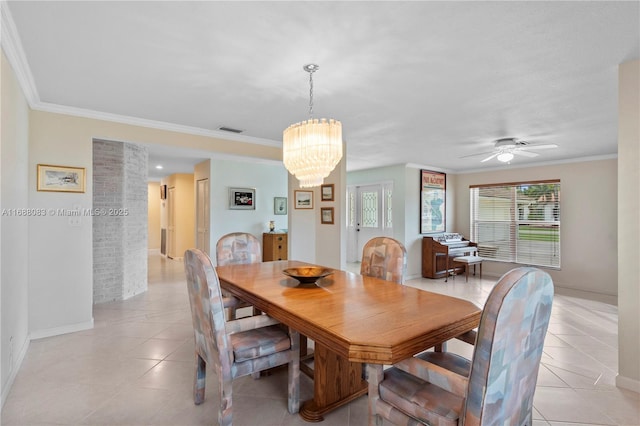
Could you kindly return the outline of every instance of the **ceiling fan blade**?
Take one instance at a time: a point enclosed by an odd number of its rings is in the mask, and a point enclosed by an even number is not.
[[[540,144],[538,145],[528,145],[521,147],[524,149],[530,150],[541,149],[547,149],[556,148],[559,146],[555,144]]]
[[[516,149],[511,152],[515,155],[519,155],[529,157],[535,157],[540,155],[537,153],[526,151],[520,149]]]
[[[478,156],[491,154],[495,152],[493,151],[487,151],[489,152],[484,152],[472,154],[460,157],[458,158],[466,158]]]
[[[481,162],[485,162],[490,160],[494,158],[500,154],[499,152],[494,152],[493,154],[486,158],[482,160],[481,161]]]

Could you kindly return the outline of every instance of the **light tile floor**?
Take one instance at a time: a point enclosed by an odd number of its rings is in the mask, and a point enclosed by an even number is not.
[[[215,377],[209,374],[206,402],[196,407],[192,399],[193,340],[189,307],[182,263],[151,255],[149,259],[149,287],[147,292],[125,301],[105,303],[94,307],[95,328],[91,330],[32,341],[2,411],[1,425],[216,425],[217,406]],[[537,386],[534,404],[534,426],[599,425],[640,425],[640,395],[616,388],[614,382],[617,366],[617,307],[607,304],[564,296],[556,296]],[[234,381],[234,424],[240,426],[295,425],[309,424],[286,411],[286,369],[257,380],[247,377]],[[418,279],[410,280],[407,285],[468,299],[482,307],[495,279],[470,277],[468,284],[459,278],[446,283],[442,280]],[[327,426],[367,425],[367,399],[363,397],[327,415],[323,424]],[[312,382],[302,374],[302,400],[312,397]],[[449,349],[470,356],[472,348],[459,342],[449,343]]]

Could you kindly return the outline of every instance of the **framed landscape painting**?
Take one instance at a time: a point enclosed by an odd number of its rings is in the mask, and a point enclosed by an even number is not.
[[[313,191],[301,190],[294,190],[294,209],[313,209]]]
[[[334,201],[334,184],[325,184],[321,185],[321,200],[324,201]]]
[[[81,193],[85,193],[85,168],[39,164],[37,166],[37,191],[72,192]]]
[[[334,224],[334,208],[332,207],[322,207],[321,210],[321,223],[324,224]]]

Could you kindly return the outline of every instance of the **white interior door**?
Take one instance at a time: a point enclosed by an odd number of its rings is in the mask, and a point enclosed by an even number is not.
[[[210,217],[210,207],[209,202],[210,198],[209,193],[209,179],[204,179],[196,181],[196,247],[210,255],[210,241],[209,237]]]
[[[175,230],[175,199],[174,197],[175,187],[169,187],[167,193],[167,211],[168,215],[167,240],[167,255],[170,259],[176,257],[175,254],[176,244],[175,237],[176,239]]]
[[[347,225],[348,229],[347,256],[347,262],[361,261],[363,245],[372,238],[382,236],[392,236],[391,206],[392,184],[374,184],[351,187],[347,188],[347,206],[348,216]]]

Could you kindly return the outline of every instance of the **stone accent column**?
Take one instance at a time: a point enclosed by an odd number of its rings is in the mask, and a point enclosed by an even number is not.
[[[145,147],[127,143],[106,141],[93,141],[93,208],[96,214],[93,218],[93,304],[116,300],[123,300],[145,291],[147,287],[147,187],[147,174],[148,152]]]

